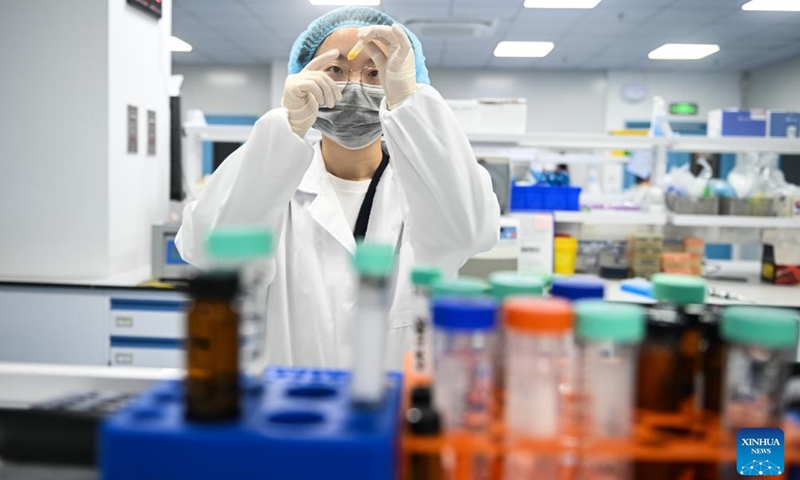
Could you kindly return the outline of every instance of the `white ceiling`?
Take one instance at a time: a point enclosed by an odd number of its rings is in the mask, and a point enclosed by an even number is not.
[[[593,10],[543,10],[522,8],[523,0],[382,0],[381,10],[402,22],[415,18],[474,19],[497,19],[498,26],[492,38],[464,40],[421,39],[429,67],[475,68],[496,69],[506,68],[545,69],[617,69],[742,71],[773,64],[800,54],[800,13],[742,11],[740,7],[747,0],[604,0]],[[173,33],[195,46],[192,53],[174,53],[173,62],[184,64],[263,64],[286,58],[294,39],[311,21],[332,8],[312,6],[305,0],[174,0]],[[650,61],[646,54],[663,43],[717,43],[722,47],[719,53],[698,61]],[[513,59],[493,57],[494,46],[501,40],[553,41],[557,45],[548,57],[541,59]]]

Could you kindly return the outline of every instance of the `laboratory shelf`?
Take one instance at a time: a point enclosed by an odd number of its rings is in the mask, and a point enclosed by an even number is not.
[[[568,211],[555,211],[555,222],[560,223],[584,224],[593,225],[654,225],[661,226],[666,224],[667,220],[666,214],[662,213],[652,213],[633,211],[603,210],[597,210],[593,211],[582,211],[578,212]]]
[[[704,215],[673,214],[670,214],[669,220],[672,225],[690,227],[703,227],[710,228],[715,227],[734,228],[779,229],[800,229],[800,216],[790,217],[769,217],[747,216]]]
[[[788,154],[800,154],[800,139],[748,137],[727,137],[713,138],[697,136],[686,136],[670,138],[670,150],[678,152],[719,153],[730,153],[757,152]]]
[[[603,149],[626,150],[648,150],[660,145],[664,146],[668,145],[668,139],[660,138],[652,138],[641,136],[615,136],[603,134],[559,133],[492,134],[483,133],[472,133],[467,135],[472,145],[495,145],[565,149]]]

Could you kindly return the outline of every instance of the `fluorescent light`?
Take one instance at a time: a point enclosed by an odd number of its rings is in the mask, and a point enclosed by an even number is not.
[[[742,10],[753,11],[773,11],[796,12],[800,11],[800,1],[796,0],[752,0],[742,6]]]
[[[602,0],[525,0],[524,5],[525,8],[554,9],[591,9],[596,7]]]
[[[380,6],[380,0],[309,0],[311,5],[320,6]]]
[[[169,40],[169,45],[170,51],[175,52],[191,52],[193,48],[190,44],[179,38],[175,36],[171,36]]]
[[[494,57],[511,57],[534,58],[541,58],[546,56],[554,49],[554,42],[539,42],[517,41],[500,41],[494,51]]]
[[[714,44],[677,44],[669,43],[663,45],[652,51],[648,54],[648,58],[655,60],[696,60],[704,58],[719,51],[720,47]]]

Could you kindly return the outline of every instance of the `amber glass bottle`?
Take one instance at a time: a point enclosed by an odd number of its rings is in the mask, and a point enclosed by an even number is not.
[[[236,272],[225,272],[201,273],[190,282],[189,289],[192,299],[187,316],[186,368],[187,372],[185,387],[186,419],[194,421],[210,421],[234,419],[239,416],[240,387],[239,382],[239,313],[235,303],[238,292],[238,277]]]

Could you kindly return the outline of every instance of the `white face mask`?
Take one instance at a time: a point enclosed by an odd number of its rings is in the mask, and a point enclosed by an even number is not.
[[[336,82],[342,92],[342,99],[332,108],[320,107],[314,127],[343,147],[352,150],[356,150],[364,148],[376,141],[382,134],[382,127],[379,116],[380,105],[385,95],[382,86],[368,85],[360,83],[352,83]]]

